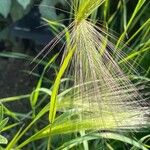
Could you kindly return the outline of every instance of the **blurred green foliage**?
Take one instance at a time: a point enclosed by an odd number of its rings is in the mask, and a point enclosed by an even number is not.
[[[40,11],[41,17],[43,17],[49,19],[53,19],[57,20],[59,19],[63,19],[64,17],[63,13],[57,14],[55,7],[58,4],[65,5],[65,1],[63,0],[1,0],[0,3],[0,40],[12,41],[11,42],[11,43],[15,43],[14,39],[11,37],[10,36],[10,26],[17,21],[21,19],[27,14],[29,13],[32,8],[37,7],[39,8],[39,13]]]
[[[32,3],[32,0],[1,0],[0,5],[0,14],[5,18],[9,17],[7,16],[10,15],[13,21],[15,21],[19,19],[25,14],[26,14],[29,9],[28,9]]]

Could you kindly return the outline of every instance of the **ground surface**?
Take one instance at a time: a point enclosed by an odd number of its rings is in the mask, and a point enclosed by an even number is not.
[[[8,59],[0,58],[0,98],[2,98],[14,96],[20,95],[27,94],[31,92],[35,84],[35,78],[31,75],[27,74],[22,71],[26,70],[31,70],[31,66],[29,66],[29,62],[28,64],[25,60],[18,60],[10,58]],[[28,104],[24,101],[19,101],[16,103],[11,103],[11,108],[16,111],[25,111],[27,110],[27,106]]]

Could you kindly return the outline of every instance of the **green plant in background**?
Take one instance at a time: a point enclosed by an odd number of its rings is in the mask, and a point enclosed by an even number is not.
[[[50,44],[50,52],[65,35],[66,38],[64,55],[59,69],[54,68],[53,64],[58,54],[54,55],[48,62],[43,64],[43,60],[36,62],[45,65],[44,70],[34,91],[30,94],[0,100],[3,103],[8,103],[26,98],[30,101],[32,108],[28,114],[18,114],[14,112],[7,111],[7,115],[12,116],[16,115],[20,122],[27,120],[31,122],[25,128],[21,126],[20,130],[16,130],[16,135],[12,136],[5,150],[16,149],[21,149],[25,146],[25,149],[72,149],[75,147],[78,149],[123,149],[126,143],[130,144],[125,148],[132,150],[140,149],[147,150],[150,146],[147,144],[150,137],[149,133],[145,133],[140,136],[137,135],[142,133],[141,128],[149,126],[148,118],[149,112],[147,101],[142,94],[143,86],[150,80],[148,79],[149,69],[142,71],[142,77],[134,71],[139,70],[139,66],[146,57],[140,57],[149,52],[149,30],[150,20],[148,19],[142,23],[140,27],[133,34],[128,35],[141,14],[141,8],[147,9],[149,4],[146,0],[139,0],[134,10],[129,19],[127,19],[126,10],[126,1],[119,1],[116,11],[111,15],[109,15],[109,6],[111,1],[107,0],[86,0],[73,0],[71,6],[74,20],[69,27],[64,29]],[[116,23],[114,18],[117,18],[118,11],[121,11],[123,25],[120,25],[121,29],[121,33],[118,39],[108,31],[110,27],[113,29]],[[56,70],[56,78],[53,82],[48,79],[44,79],[44,74],[49,67]],[[105,20],[106,28],[104,24],[100,26],[96,19],[99,5],[102,10],[103,18]],[[48,22],[54,30],[60,24],[56,21],[50,20]],[[46,80],[53,85],[49,89],[42,87],[42,82]],[[132,50],[126,47],[132,40]],[[40,145],[35,142],[37,140],[42,140]],[[121,41],[128,37],[124,43]],[[47,145],[47,138],[50,137],[48,141],[48,148]],[[118,141],[124,142],[124,144],[119,142]]]
[[[61,13],[59,16],[56,12],[55,8],[56,4],[60,3],[63,5],[64,5],[64,1],[62,0],[1,0],[0,5],[0,22],[1,20],[0,29],[0,40],[3,40],[9,42],[14,46],[16,45],[18,46],[19,44],[15,40],[11,34],[11,28],[12,24],[21,19],[27,14],[35,7],[37,7],[38,8],[42,18],[43,17],[44,17],[48,19],[54,19],[58,20],[60,19],[64,19],[64,15]]]
[[[22,0],[14,0],[16,1],[8,0],[3,0],[1,1],[0,10],[0,14],[4,16],[6,19],[10,13],[12,17],[15,17],[17,17],[17,11],[22,9],[22,10],[24,9],[25,10],[31,2],[31,0],[24,0],[26,1]],[[12,19],[16,20],[17,18],[16,19],[14,18]],[[14,12],[15,14],[15,16],[14,16]],[[22,15],[20,14],[18,14],[18,15]],[[14,9],[15,11],[12,10]],[[21,7],[18,7],[19,6]],[[23,15],[23,12],[22,13]],[[20,17],[19,18],[20,20]]]
[[[42,15],[42,17],[53,20],[59,20],[64,19],[64,15],[62,14],[58,15],[56,12],[56,9],[54,9],[57,4],[59,3],[63,5],[65,5],[66,1],[64,0],[44,0],[40,3],[39,8],[40,12]]]
[[[9,40],[13,42],[15,41],[11,38],[10,37],[10,24],[20,19],[26,14],[28,13],[31,8],[32,0],[2,0],[0,3],[0,18],[1,22],[0,29],[0,40]]]
[[[40,1],[38,0],[1,0],[0,10],[0,14],[5,18],[7,18],[9,14],[11,16],[13,21],[15,21],[22,18],[25,14],[27,14],[31,8],[32,7],[36,6],[37,8],[39,5],[40,12],[42,16],[48,19],[58,19],[62,18],[58,15],[57,14],[55,9],[54,8],[56,4],[61,3],[64,5],[65,1],[61,0],[55,0],[57,1],[51,0],[41,0],[41,2],[42,3],[38,4]]]

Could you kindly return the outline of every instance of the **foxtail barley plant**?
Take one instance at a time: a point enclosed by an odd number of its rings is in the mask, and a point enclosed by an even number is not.
[[[64,112],[69,111],[74,114],[68,121],[70,128],[68,131],[97,130],[110,130],[127,131],[129,128],[134,130],[145,127],[147,124],[147,116],[149,113],[149,109],[147,104],[145,100],[139,93],[138,89],[130,80],[123,70],[118,64],[118,60],[123,57],[123,54],[120,54],[119,49],[111,42],[104,37],[108,36],[113,37],[104,30],[90,21],[88,18],[92,13],[96,9],[105,1],[103,0],[75,0],[73,4],[74,16],[74,21],[68,29],[70,32],[70,40],[66,45],[61,66],[54,85],[51,98],[49,118],[50,123],[53,124],[55,121],[56,112],[60,111]],[[70,76],[72,80],[68,83],[71,87],[67,94],[65,95],[63,99],[59,99],[58,97],[60,82],[61,78],[65,75]],[[126,67],[131,67],[128,62]]]
[[[118,41],[115,45],[116,37],[105,30],[104,27],[100,27],[98,23],[95,24],[90,18],[90,17],[105,0],[72,0],[71,10],[74,15],[74,20],[67,28],[62,25],[65,29],[45,47],[33,61],[40,56],[41,53],[49,47],[51,51],[60,40],[64,37],[66,37],[66,41],[61,49],[64,49],[64,51],[60,67],[51,91],[46,90],[42,88],[40,90],[50,94],[50,104],[44,107],[28,126],[21,133],[21,129],[16,135],[16,139],[14,138],[7,147],[8,150],[16,144],[19,140],[34,124],[40,118],[49,110],[49,125],[42,129],[20,144],[17,148],[19,149],[33,141],[39,139],[49,136],[47,148],[50,149],[52,136],[57,134],[79,132],[83,136],[94,131],[98,131],[99,135],[102,132],[101,137],[105,138],[114,132],[125,133],[132,133],[132,131],[138,131],[142,128],[147,127],[148,123],[149,107],[145,98],[141,94],[139,90],[143,89],[143,86],[139,86],[131,81],[126,71],[129,67],[135,73],[136,73],[131,64],[127,61],[121,66],[124,55],[121,48],[123,36]],[[55,56],[47,65],[44,69],[44,72],[41,77],[36,90],[41,86],[42,79],[46,70],[55,58]],[[32,103],[33,109],[37,101],[39,94],[35,93]],[[65,77],[70,79],[62,83],[61,79]],[[83,141],[84,147],[88,145],[86,141]],[[58,25],[54,22],[50,21],[51,25]],[[132,143],[126,137],[126,139],[130,145]],[[138,147],[141,147],[135,142],[133,143]],[[143,149],[147,150],[143,145]],[[48,51],[45,56],[50,52]],[[63,92],[61,87],[63,87]],[[117,139],[119,139],[117,134]],[[131,71],[130,74],[132,76]]]

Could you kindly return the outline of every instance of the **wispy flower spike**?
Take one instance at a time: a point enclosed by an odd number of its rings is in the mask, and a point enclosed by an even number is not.
[[[105,37],[106,33],[99,27],[86,20],[89,15],[104,1],[102,0],[96,0],[90,1],[76,0],[75,7],[75,17],[73,29],[72,28],[70,43],[66,47],[63,58],[61,67],[56,79],[52,93],[51,99],[49,119],[51,123],[54,123],[55,118],[57,110],[66,111],[71,111],[75,115],[68,120],[68,124],[71,129],[71,124],[73,125],[73,129],[78,131],[83,130],[97,129],[104,130],[111,129],[115,130],[126,129],[136,129],[147,126],[147,117],[149,113],[148,105],[139,93],[137,87],[132,83],[128,77],[119,66],[117,62],[122,55],[115,53],[117,59],[114,59],[112,54],[114,50],[116,52],[115,46]],[[64,74],[71,76],[72,80],[69,84],[72,88],[64,97],[64,99],[59,100],[58,96],[60,80]],[[127,67],[131,67],[129,63]]]
[[[73,79],[73,87],[76,87],[67,94],[67,97],[60,101],[58,105],[59,109],[67,110],[71,110],[80,116],[72,118],[73,124],[77,123],[77,130],[83,129],[85,126],[85,129],[90,129],[95,128],[104,130],[105,129],[111,129],[115,130],[126,129],[135,129],[143,127],[147,124],[147,116],[149,112],[148,106],[146,102],[139,93],[137,88],[135,86],[123,72],[118,65],[114,60],[112,56],[113,46],[111,42],[107,41],[107,47],[102,53],[103,43],[105,38],[103,34],[99,32],[101,29],[98,30],[92,23],[85,20],[83,20],[78,24],[76,25],[72,31],[71,36],[72,37],[70,44],[71,49],[75,46],[74,54],[69,65],[67,74],[71,75]],[[66,50],[65,55],[68,55],[69,51]],[[65,56],[63,57],[65,61]],[[120,57],[118,53],[118,57]]]

